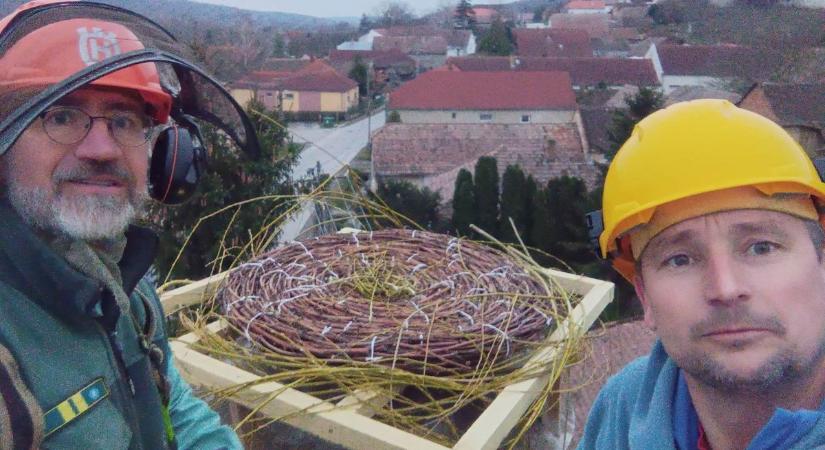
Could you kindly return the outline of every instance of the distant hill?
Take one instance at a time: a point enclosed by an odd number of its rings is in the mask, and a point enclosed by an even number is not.
[[[350,24],[357,24],[358,18],[326,19],[297,14],[274,12],[264,12],[244,10],[233,7],[200,3],[187,0],[96,0],[96,1],[126,8],[146,16],[163,25],[167,25],[189,19],[204,24],[214,23],[224,26],[240,21],[247,15],[256,25],[278,29],[300,29],[309,30],[334,26],[344,21]],[[5,15],[28,0],[0,0],[0,14]]]

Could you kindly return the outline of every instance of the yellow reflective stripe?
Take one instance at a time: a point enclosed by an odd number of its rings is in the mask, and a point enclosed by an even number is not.
[[[79,414],[81,414],[90,408],[83,396],[83,391],[80,391],[68,399],[73,402]]]
[[[56,407],[60,415],[64,422],[68,422],[75,418],[78,414],[74,412],[73,408],[71,406],[68,401],[64,401]]]

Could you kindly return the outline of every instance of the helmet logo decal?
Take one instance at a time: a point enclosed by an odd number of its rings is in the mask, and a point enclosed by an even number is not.
[[[80,56],[83,62],[88,66],[122,53],[115,33],[111,32],[106,32],[97,27],[93,27],[90,32],[86,27],[81,27],[76,30],[79,36],[78,44]]]

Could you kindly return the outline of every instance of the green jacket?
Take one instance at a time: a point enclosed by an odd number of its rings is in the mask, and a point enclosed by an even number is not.
[[[125,292],[130,294],[132,314],[121,314],[112,294],[99,283],[77,272],[40,240],[6,203],[0,202],[0,369],[0,432],[7,436],[10,427],[14,441],[10,448],[29,448],[39,440],[43,449],[135,449],[158,450],[170,448],[162,402],[145,345],[141,344],[136,326],[148,327],[145,305],[153,308],[157,323],[150,339],[165,353],[160,367],[170,385],[169,413],[179,449],[242,449],[234,431],[221,425],[217,414],[196,397],[174,367],[164,328],[161,306],[153,287],[142,279],[154,257],[158,238],[150,231],[136,227],[128,229],[126,250],[119,264]]]

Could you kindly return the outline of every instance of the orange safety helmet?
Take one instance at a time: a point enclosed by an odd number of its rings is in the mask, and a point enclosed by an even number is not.
[[[45,25],[20,38],[0,58],[0,92],[53,85],[91,65],[120,54],[145,48],[137,36],[122,24],[99,19],[73,18]],[[173,99],[161,86],[157,66],[153,63],[140,63],[113,72],[91,82],[95,86],[129,90],[137,92],[147,104],[149,113],[157,123],[165,123],[169,116]],[[13,19],[28,9],[54,3],[67,3],[67,0],[35,0],[25,4],[0,21],[0,32],[4,31]]]

